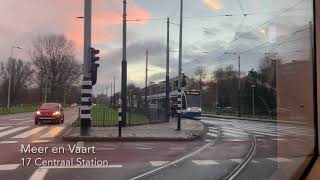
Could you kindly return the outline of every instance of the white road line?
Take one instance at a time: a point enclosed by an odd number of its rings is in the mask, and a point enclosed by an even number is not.
[[[13,170],[19,167],[21,165],[19,164],[7,164],[3,165],[0,165],[0,171],[5,170]]]
[[[181,150],[186,148],[180,147],[171,147],[173,148],[169,148],[167,149],[176,150]]]
[[[260,162],[256,160],[253,160],[250,162],[255,163],[260,163]]]
[[[42,168],[38,168],[31,176],[29,179],[30,180],[43,180],[45,177],[49,169],[48,168],[46,169]]]
[[[12,126],[2,126],[1,128],[0,126],[0,130],[6,129]]]
[[[21,122],[14,125],[19,125],[29,123],[34,121],[35,120],[31,120],[29,121]]]
[[[34,134],[35,134],[47,128],[48,127],[36,127],[38,128],[34,128],[30,130],[18,135],[13,137],[14,138],[20,139],[22,138],[26,138],[33,135]]]
[[[76,143],[76,146],[80,148],[82,148],[84,146],[84,142],[82,141],[80,141]]]
[[[218,133],[220,131],[217,130],[209,129],[209,132]]]
[[[232,161],[238,163],[240,163],[244,160],[242,159],[229,159]]]
[[[264,133],[257,131],[252,131],[251,129],[251,133],[256,134],[264,135],[276,137],[280,136],[281,135],[277,135],[269,133]]]
[[[222,128],[224,132],[232,133],[237,134],[248,135],[248,134],[242,131],[236,130],[238,131],[228,129]]]
[[[135,149],[144,150],[148,150],[153,148],[141,147],[137,147],[139,148],[135,148]]]
[[[0,141],[0,144],[9,144],[18,143],[18,141]]]
[[[32,143],[46,143],[51,141],[49,140],[34,140],[36,141],[32,141]]]
[[[219,164],[219,163],[213,160],[193,160],[191,161],[197,165],[214,165]]]
[[[18,121],[27,120],[31,120],[31,118],[29,117],[27,118],[16,118],[10,119],[8,120]]]
[[[209,133],[211,132],[207,133],[207,135],[214,137],[217,137],[218,135],[219,134]]]
[[[223,136],[224,135],[235,137],[240,137],[247,136],[247,133],[246,135],[242,134],[238,134],[234,133],[223,132]]]
[[[286,158],[278,157],[276,158],[266,158],[266,159],[277,162],[292,162],[292,160]]]
[[[273,139],[271,140],[280,141],[284,141],[289,139],[285,139],[275,138],[277,139]]]
[[[0,133],[0,137],[1,137],[14,133],[24,129],[29,128],[29,126],[22,126],[24,127],[19,127],[5,131]]]
[[[204,139],[204,141],[209,142],[213,140],[210,139]]]
[[[50,138],[54,137],[60,133],[64,128],[65,127],[60,126],[56,126],[58,127],[53,127],[50,131],[40,137],[41,138]]]
[[[169,162],[170,161],[150,161],[149,163],[154,167],[162,166],[163,165]]]

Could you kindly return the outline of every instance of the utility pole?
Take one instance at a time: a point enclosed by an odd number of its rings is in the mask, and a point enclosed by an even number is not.
[[[114,99],[113,94],[113,85],[111,80],[111,84],[110,88],[111,86],[110,99],[110,106],[113,107],[113,97]]]
[[[48,86],[47,88],[48,84],[48,75],[46,72],[45,85],[45,98],[44,96],[45,99],[44,101],[46,104],[47,100],[47,90]]]
[[[240,102],[241,104],[241,79],[240,64],[240,55],[238,55],[238,79],[239,77],[238,82],[238,117],[241,117],[241,107]]]
[[[83,74],[82,86],[81,95],[81,114],[80,116],[81,120],[80,127],[81,125],[80,134],[83,135],[87,135],[90,127],[91,127],[91,109],[92,99],[91,101],[92,95],[92,83],[90,70],[91,68],[91,55],[90,51],[91,43],[91,18],[92,0],[84,0],[85,5],[84,8],[84,53]]]
[[[182,101],[181,85],[182,81],[181,77],[182,65],[182,36],[183,18],[183,0],[180,0],[180,22],[179,39],[179,58],[178,75],[178,90],[179,96],[178,94],[177,109],[178,116],[177,125],[177,131],[180,131],[181,129],[181,119]]]
[[[167,40],[166,57],[166,118],[168,122],[170,118],[170,99],[169,95],[170,91],[169,72],[169,51],[170,49],[169,44],[170,38],[169,34],[170,30],[169,32],[170,24],[170,20],[171,19],[167,18]]]
[[[115,93],[115,89],[116,85],[115,87],[116,84],[115,77],[114,75],[114,80],[113,87],[114,85],[113,92],[113,97],[114,95],[113,102],[113,106],[114,108],[116,104]]]
[[[145,76],[145,108],[147,112],[147,106],[148,108],[147,103],[147,90],[148,92],[147,88],[148,84],[147,86],[148,78],[148,50],[146,50],[146,61]]]
[[[255,88],[256,86],[255,85],[251,85],[252,89],[252,116],[254,119],[255,115]]]
[[[121,123],[125,128],[126,124],[126,120],[127,102],[127,70],[126,51],[126,25],[127,21],[126,18],[127,14],[126,13],[126,9],[127,1],[125,0],[123,0],[123,38],[122,57],[122,71],[121,90],[121,96],[122,102],[121,107],[122,105],[122,112],[121,117],[122,123]]]

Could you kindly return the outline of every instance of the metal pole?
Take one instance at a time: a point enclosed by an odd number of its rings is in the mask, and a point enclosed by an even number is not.
[[[147,108],[147,88],[148,84],[147,86],[148,76],[148,50],[146,50],[146,61],[145,76],[146,74],[145,79],[145,108]]]
[[[11,50],[11,54],[10,58],[8,62],[9,68],[9,76],[8,89],[7,104],[7,108],[10,108],[10,103],[11,91],[11,87],[12,71],[12,65],[13,51],[14,47],[12,45]]]
[[[183,0],[180,0],[180,23],[179,40],[179,58],[178,81],[178,93],[179,91],[178,100],[178,116],[177,127],[177,131],[180,131],[181,129],[181,119],[182,101],[181,84],[182,79],[181,79],[182,61],[182,28],[183,24],[182,20],[183,16]]]
[[[169,35],[170,31],[169,29],[170,27],[170,20],[171,19],[167,18],[167,41],[166,58],[166,120],[169,121],[170,117],[170,99],[169,95],[170,91],[169,72],[169,49],[170,33]]]
[[[122,125],[125,126],[126,126],[126,120],[127,102],[127,70],[126,51],[126,18],[127,14],[126,13],[126,9],[127,1],[125,0],[123,0],[123,38],[122,57],[122,73],[121,90],[122,108]]]
[[[116,105],[115,92],[115,88],[116,82],[115,81],[115,77],[114,75],[114,80],[113,87],[114,85],[113,92],[113,107],[117,106]]]
[[[181,119],[182,101],[181,85],[182,79],[181,79],[182,61],[182,36],[183,18],[183,0],[180,0],[180,23],[179,40],[179,58],[178,75],[178,94],[179,92],[178,99],[178,114],[177,127],[177,131],[180,131],[181,129]]]
[[[254,119],[255,116],[255,92],[254,88],[256,87],[252,87],[253,91],[251,92],[253,93],[252,98],[252,115]]]
[[[241,117],[241,104],[240,106],[241,98],[241,79],[240,64],[240,54],[238,57],[238,116]]]
[[[84,54],[83,75],[82,87],[81,98],[81,125],[80,134],[83,135],[87,135],[88,133],[89,128],[91,125],[91,108],[92,100],[91,102],[92,94],[92,85],[90,69],[91,69],[90,57],[91,37],[91,18],[92,0],[85,0],[84,3],[85,3],[84,10]]]
[[[48,86],[47,88],[48,84],[48,76],[46,72],[45,86],[45,101],[44,101],[46,104],[47,100],[47,90]]]

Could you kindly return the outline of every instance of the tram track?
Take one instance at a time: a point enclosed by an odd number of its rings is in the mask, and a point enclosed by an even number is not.
[[[146,178],[150,176],[168,168],[172,166],[174,166],[180,163],[181,163],[207,149],[208,148],[213,147],[218,141],[221,137],[222,135],[222,131],[220,127],[217,127],[219,132],[217,137],[212,141],[206,144],[200,148],[195,151],[184,156],[174,161],[170,162],[167,163],[159,167],[148,171],[136,176],[129,179],[130,180],[138,180]]]

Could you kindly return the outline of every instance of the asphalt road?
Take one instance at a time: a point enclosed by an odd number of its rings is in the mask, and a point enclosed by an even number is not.
[[[292,125],[277,125],[273,123],[255,122],[210,118],[201,118],[208,129],[207,134],[201,139],[190,142],[84,142],[71,143],[62,141],[60,135],[66,126],[77,114],[77,109],[65,111],[65,125],[34,125],[33,120],[34,113],[28,113],[13,115],[0,116],[0,179],[25,180],[54,180],[75,179],[84,180],[91,179],[95,180],[102,179],[181,179],[187,180],[196,179],[223,179],[234,173],[238,174],[237,179],[288,179],[306,153],[304,149],[310,143],[312,131],[308,128]],[[47,160],[65,161],[73,159],[77,164],[77,158],[84,160],[92,160],[91,163],[108,163],[108,165],[98,167],[82,166],[55,166],[43,167],[37,166]],[[29,153],[25,152],[21,153],[21,145],[26,149],[28,144],[36,149],[47,148],[47,152]],[[294,148],[281,152],[277,151],[280,142],[293,144]],[[90,151],[90,147],[94,147],[94,152],[71,153],[74,146]],[[51,152],[55,148],[61,148],[60,152]],[[255,151],[251,152],[254,142],[255,138]],[[248,165],[244,163],[249,156]],[[281,168],[286,170],[282,173]]]

